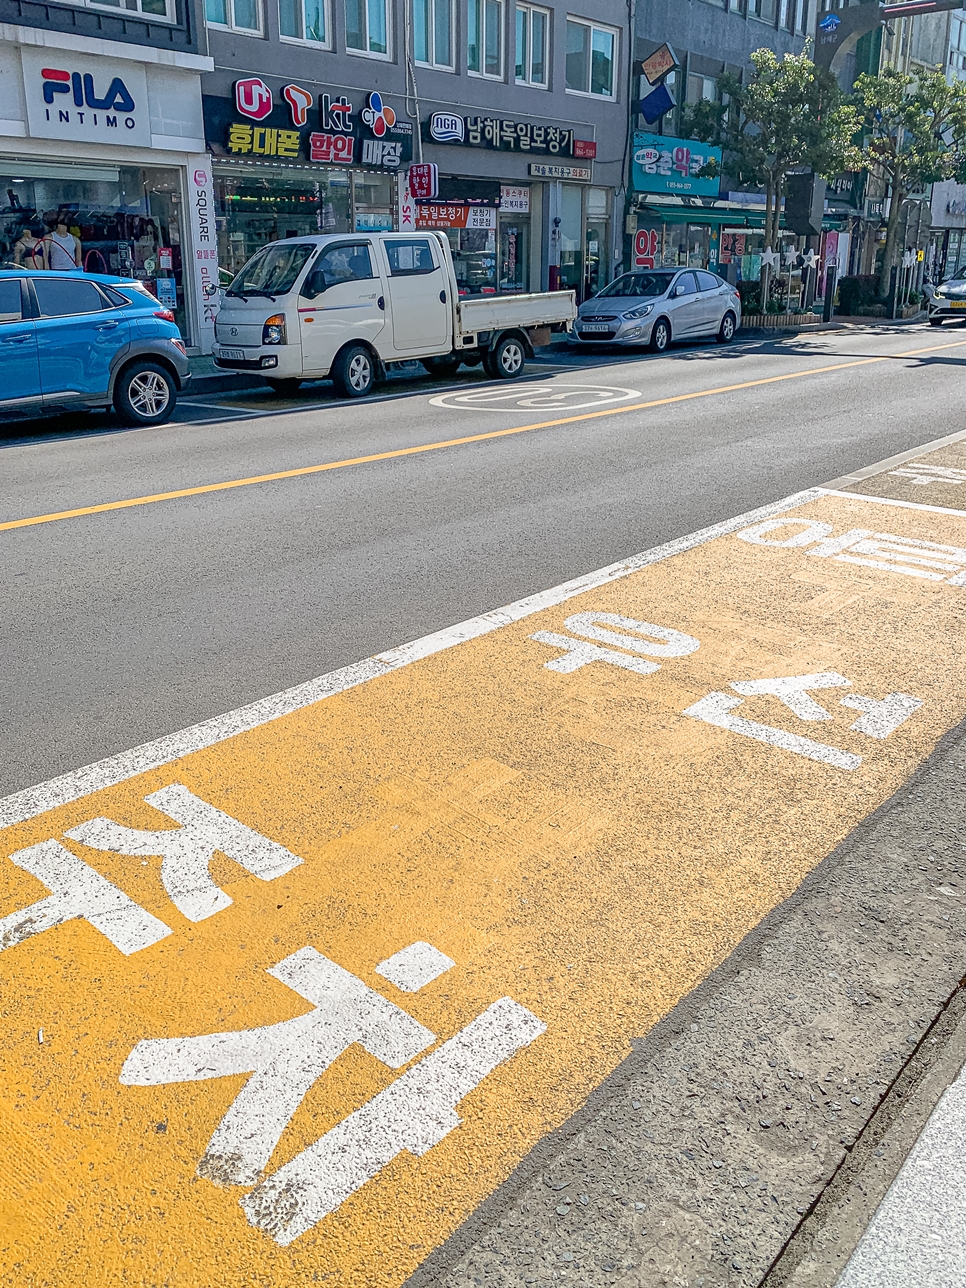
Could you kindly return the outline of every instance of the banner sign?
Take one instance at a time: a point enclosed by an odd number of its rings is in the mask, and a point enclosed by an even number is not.
[[[633,147],[633,186],[636,191],[645,192],[717,197],[719,193],[722,150],[695,141],[635,132]],[[697,173],[713,160],[718,164],[719,175],[713,178],[703,178]]]
[[[260,77],[248,77],[235,83],[233,97],[203,95],[206,142],[213,156],[297,161],[336,166],[357,166],[395,172],[408,165],[413,156],[413,124],[399,120],[394,109],[375,91],[369,93],[362,104],[355,104],[344,94],[325,92],[318,95],[300,85],[286,84],[276,92]]]
[[[576,139],[573,128],[481,116],[463,116],[450,113],[436,112],[424,123],[423,137],[428,142],[560,156],[573,156],[591,158],[596,157],[596,143],[591,140]]]

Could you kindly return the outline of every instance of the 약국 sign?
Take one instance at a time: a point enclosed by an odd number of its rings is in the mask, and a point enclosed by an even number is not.
[[[645,192],[696,195],[718,197],[720,187],[721,149],[686,140],[635,131],[633,150],[633,186],[636,191]],[[713,178],[699,178],[699,173],[711,161],[716,162],[720,174]]]

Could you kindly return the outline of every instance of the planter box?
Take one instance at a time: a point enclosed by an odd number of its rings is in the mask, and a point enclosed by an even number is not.
[[[802,326],[821,322],[821,317],[813,314],[757,314],[753,315],[744,315],[741,323],[742,327],[757,328],[798,328]]]

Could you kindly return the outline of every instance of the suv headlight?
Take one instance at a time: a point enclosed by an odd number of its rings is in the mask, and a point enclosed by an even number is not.
[[[653,310],[654,304],[648,304],[639,307],[623,315],[626,320],[637,320],[645,317]]]
[[[262,345],[286,345],[286,328],[284,315],[278,314],[268,318],[263,325],[262,338]]]

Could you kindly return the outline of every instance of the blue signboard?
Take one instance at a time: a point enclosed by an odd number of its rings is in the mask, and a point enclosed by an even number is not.
[[[685,140],[635,131],[633,145],[633,186],[636,191],[682,195],[717,197],[720,189],[721,150],[693,140]],[[697,175],[712,159],[716,162],[719,173],[715,178],[702,178]]]

